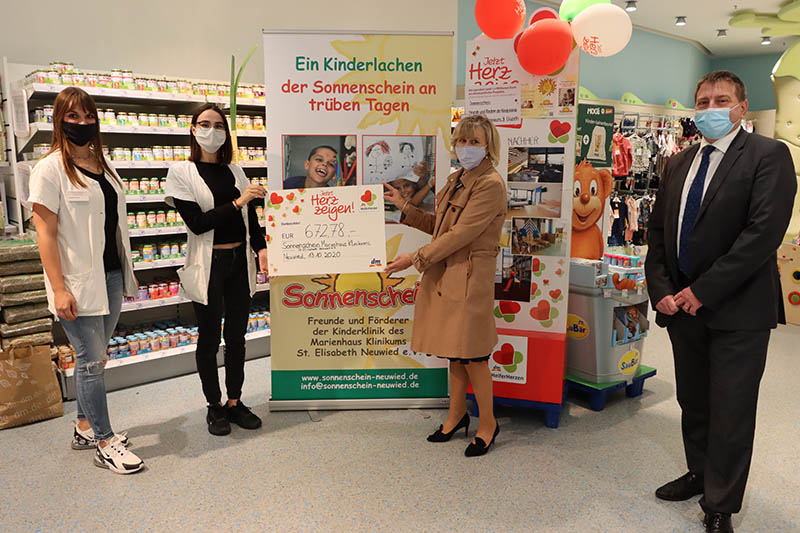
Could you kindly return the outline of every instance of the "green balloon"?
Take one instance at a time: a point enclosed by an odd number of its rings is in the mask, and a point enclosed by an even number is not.
[[[581,12],[585,9],[596,4],[608,4],[612,2],[609,0],[563,0],[559,9],[559,17],[563,20],[570,22]]]

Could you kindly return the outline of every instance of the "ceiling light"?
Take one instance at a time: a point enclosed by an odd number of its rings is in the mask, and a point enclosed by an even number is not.
[[[628,12],[633,12],[637,10],[637,1],[635,0],[628,0],[626,3],[625,10]]]
[[[771,40],[769,36],[765,36],[763,37],[762,38],[761,45],[766,46],[771,45]]]
[[[676,19],[675,25],[678,26],[684,26],[687,24],[685,16],[677,16]]]
[[[719,29],[718,31],[717,29],[717,37],[721,38],[723,37],[727,37],[727,30],[723,29]]]

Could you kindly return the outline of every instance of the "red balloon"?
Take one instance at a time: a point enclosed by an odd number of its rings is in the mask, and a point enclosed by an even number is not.
[[[477,0],[475,7],[475,18],[482,32],[492,39],[505,39],[512,38],[524,27],[526,16],[526,8],[524,0]]]
[[[569,23],[559,19],[545,19],[536,22],[528,27],[521,35],[517,48],[517,53],[520,64],[526,71],[534,75],[547,75],[560,69],[567,62],[573,47],[573,37]]]
[[[530,24],[532,24],[540,20],[553,19],[558,19],[558,13],[548,8],[542,8],[535,12],[531,19]]]
[[[519,41],[521,37],[523,32],[521,32],[517,34],[514,40],[514,49],[515,53],[517,52]]]

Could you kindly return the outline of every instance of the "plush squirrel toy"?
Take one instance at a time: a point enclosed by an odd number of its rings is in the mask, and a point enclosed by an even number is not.
[[[604,241],[601,230],[597,223],[603,215],[606,200],[610,194],[613,187],[613,179],[610,172],[606,169],[597,170],[584,159],[575,169],[573,201],[571,257],[598,260],[602,259],[604,251]]]

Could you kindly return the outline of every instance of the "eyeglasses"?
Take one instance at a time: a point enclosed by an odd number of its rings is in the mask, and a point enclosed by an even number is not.
[[[216,122],[212,124],[210,121],[200,121],[195,125],[200,128],[205,129],[213,128],[217,130],[225,130],[225,125],[221,122]]]

